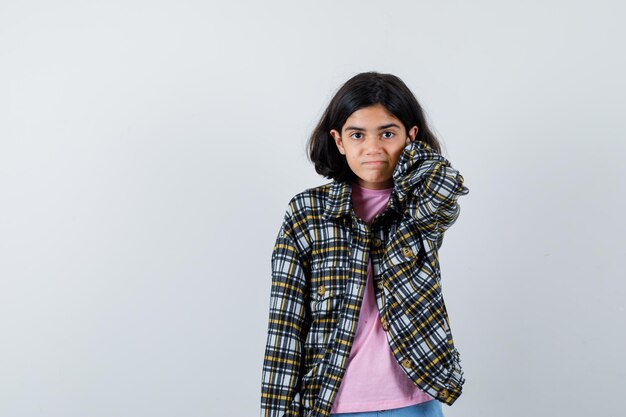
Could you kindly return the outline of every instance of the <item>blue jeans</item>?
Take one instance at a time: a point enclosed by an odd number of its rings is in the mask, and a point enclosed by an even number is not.
[[[378,411],[343,413],[338,413],[330,414],[329,417],[444,417],[441,406],[441,403],[437,400],[433,399],[425,402],[404,407]]]

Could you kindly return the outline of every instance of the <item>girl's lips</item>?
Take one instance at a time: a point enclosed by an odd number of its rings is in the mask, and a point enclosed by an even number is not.
[[[371,165],[380,165],[385,163],[385,161],[370,161],[368,162],[364,162],[364,164]]]

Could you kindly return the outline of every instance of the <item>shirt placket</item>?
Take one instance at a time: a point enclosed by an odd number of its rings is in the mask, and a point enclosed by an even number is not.
[[[330,351],[333,352],[326,365],[324,380],[318,395],[318,401],[323,400],[326,404],[331,404],[338,390],[342,378],[337,378],[336,374],[345,372],[351,348],[356,332],[362,301],[364,295],[367,277],[367,267],[370,255],[369,249],[371,244],[370,228],[364,221],[352,213],[350,221],[350,240],[349,244],[350,252],[350,269],[357,272],[350,274],[346,289],[347,303],[344,309],[346,313],[341,316],[336,336]],[[318,410],[324,409],[319,405]]]

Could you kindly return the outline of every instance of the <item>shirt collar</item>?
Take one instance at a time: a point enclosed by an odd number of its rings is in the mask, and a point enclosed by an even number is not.
[[[352,187],[350,183],[346,181],[333,181],[330,185],[329,197],[327,202],[325,211],[323,215],[325,219],[338,218],[350,214],[352,209],[351,191]],[[402,214],[402,206],[398,199],[395,185],[389,197],[388,207],[390,210],[398,214]]]

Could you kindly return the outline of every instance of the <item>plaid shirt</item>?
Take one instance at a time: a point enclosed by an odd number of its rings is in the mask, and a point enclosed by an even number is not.
[[[389,346],[406,375],[423,391],[449,405],[460,396],[464,379],[458,352],[453,343],[448,317],[441,292],[438,253],[445,230],[455,222],[460,212],[457,198],[469,192],[460,173],[441,155],[422,142],[415,141],[405,147],[393,174],[394,184],[387,207],[368,225],[352,211],[350,183],[334,181],[299,193],[290,200],[271,256],[272,276],[267,339],[262,371],[261,417],[328,417],[345,370],[356,331],[367,275],[368,259],[372,261],[376,298],[382,328],[386,331]]]

